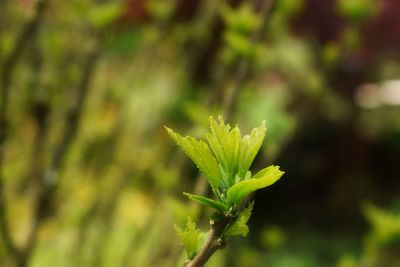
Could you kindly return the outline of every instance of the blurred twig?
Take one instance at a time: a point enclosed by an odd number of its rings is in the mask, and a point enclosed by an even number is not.
[[[24,262],[19,266],[26,266],[37,240],[38,229],[42,221],[48,215],[49,211],[50,203],[56,190],[58,182],[57,179],[58,173],[61,169],[61,165],[67,153],[67,151],[75,136],[79,127],[83,106],[87,97],[90,79],[94,71],[95,64],[100,53],[96,47],[92,51],[90,51],[83,69],[82,77],[77,89],[77,95],[75,103],[71,108],[67,117],[67,122],[65,131],[60,142],[56,147],[49,168],[41,171],[41,175],[36,180],[36,191],[34,203],[35,203],[32,221],[32,226],[28,234],[28,238],[21,255],[21,262]]]
[[[4,177],[0,177],[0,229],[8,251],[19,267],[27,266],[37,241],[38,230],[44,218],[48,215],[50,204],[57,186],[57,176],[68,149],[74,138],[78,129],[83,107],[88,93],[90,79],[93,73],[95,64],[98,58],[99,51],[97,46],[90,51],[82,71],[82,77],[78,85],[76,98],[67,116],[66,125],[64,132],[58,145],[55,147],[53,156],[50,165],[46,170],[43,163],[43,151],[47,130],[47,119],[49,111],[48,105],[39,101],[33,105],[33,113],[38,126],[36,135],[33,146],[33,151],[31,172],[34,192],[33,207],[31,222],[26,241],[22,246],[18,247],[12,238],[11,232],[7,225],[6,212],[6,202],[4,188]],[[7,117],[7,103],[11,86],[12,77],[18,60],[28,44],[35,43],[30,41],[36,34],[47,1],[43,0],[37,1],[35,17],[27,23],[18,37],[13,50],[5,60],[0,83],[1,87],[0,118],[0,143],[1,147],[0,156],[0,169],[2,166],[2,162],[4,154],[4,144],[7,137],[8,124]],[[34,69],[36,76],[38,70]]]
[[[35,35],[42,18],[45,8],[47,0],[38,0],[36,4],[35,11],[35,16],[31,20],[26,23],[21,32],[17,37],[15,44],[12,51],[4,61],[1,72],[0,83],[0,145],[4,142],[6,138],[7,122],[6,118],[7,106],[7,102],[9,94],[10,88],[11,83],[15,69],[15,67],[21,55],[29,43],[30,39]]]
[[[239,94],[240,90],[243,86],[247,79],[250,73],[251,67],[250,63],[248,59],[242,59],[239,63],[236,70],[234,75],[235,79],[233,87],[224,94],[224,98],[222,106],[222,110],[225,120],[229,121],[234,112]],[[260,14],[262,21],[260,28],[252,35],[251,39],[251,43],[253,46],[260,42],[264,36],[265,31],[267,23],[269,13],[273,4],[273,0],[259,0],[255,5],[255,10],[260,10]]]
[[[0,75],[0,232],[3,238],[6,247],[11,256],[15,259],[19,266],[22,266],[20,262],[23,257],[23,251],[18,248],[13,239],[7,223],[6,213],[6,196],[4,190],[3,163],[4,159],[5,143],[8,133],[8,121],[7,114],[9,95],[12,79],[14,75],[16,65],[21,55],[29,44],[31,39],[36,33],[43,16],[47,0],[37,0],[35,8],[35,14],[32,19],[25,24],[21,32],[17,37],[12,51],[4,60]]]

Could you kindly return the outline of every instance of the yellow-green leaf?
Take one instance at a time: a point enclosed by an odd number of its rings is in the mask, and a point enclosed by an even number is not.
[[[236,171],[237,171],[239,156],[240,145],[241,135],[240,131],[238,127],[231,129],[229,124],[225,124],[221,116],[218,117],[219,122],[216,122],[213,117],[210,117],[210,126],[211,132],[206,135],[209,144],[219,163],[227,177],[228,185],[232,185]]]
[[[191,221],[189,216],[186,226],[184,230],[179,227],[175,225],[175,230],[177,233],[186,251],[188,258],[191,259],[196,255],[201,245],[201,233],[197,228],[195,223]]]
[[[263,142],[265,135],[266,128],[265,125],[265,121],[263,121],[260,126],[260,127],[253,129],[250,135],[246,135],[241,139],[240,143],[239,162],[239,166],[238,173],[239,177],[243,179],[251,165],[261,146]]]
[[[204,205],[205,205],[218,210],[222,212],[226,211],[229,208],[227,204],[208,198],[198,195],[191,194],[186,192],[183,193],[183,194],[192,200]]]
[[[246,208],[238,217],[231,226],[230,226],[225,230],[224,235],[227,236],[231,236],[238,235],[247,236],[249,229],[247,225],[247,223],[251,215],[254,204],[254,202],[251,202]]]
[[[257,190],[268,186],[274,183],[282,176],[284,172],[280,171],[278,166],[269,166],[256,174],[253,178],[246,180],[240,182],[234,185],[228,190],[227,195],[228,199],[233,203],[238,203],[246,196],[250,193]]]
[[[204,141],[198,140],[190,136],[183,137],[166,126],[165,128],[169,134],[179,146],[192,160],[201,171],[207,178],[214,192],[217,192],[217,189],[220,183],[221,178],[219,168],[217,161],[211,153],[208,145]]]

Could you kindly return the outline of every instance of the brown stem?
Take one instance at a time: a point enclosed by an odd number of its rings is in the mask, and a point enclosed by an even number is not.
[[[208,238],[194,258],[190,261],[185,263],[183,267],[199,267],[203,266],[216,251],[225,247],[226,243],[225,239],[222,235],[224,230],[232,221],[232,217],[228,216],[219,221],[213,222],[211,224],[211,230]]]

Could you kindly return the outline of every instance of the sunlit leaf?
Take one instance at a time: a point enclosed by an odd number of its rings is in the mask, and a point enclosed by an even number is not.
[[[228,190],[227,195],[228,199],[233,203],[239,203],[241,199],[248,195],[250,193],[257,190],[268,186],[274,183],[282,176],[284,172],[280,171],[278,166],[269,166],[256,174],[253,178],[246,180],[240,182],[234,185]]]
[[[265,135],[266,128],[265,125],[265,121],[263,121],[260,126],[260,127],[253,129],[250,135],[246,135],[242,138],[240,143],[239,162],[239,166],[238,173],[239,177],[243,179],[251,165],[261,146],[263,142]]]
[[[212,199],[197,195],[192,194],[185,192],[183,194],[194,201],[198,202],[199,203],[210,207],[218,210],[222,212],[226,211],[229,208],[228,205],[222,202],[216,201]]]
[[[214,192],[216,192],[221,180],[218,163],[212,154],[208,146],[205,142],[201,141],[189,136],[183,137],[169,128],[165,127],[168,133],[181,148],[192,160],[201,171],[207,178]]]
[[[233,224],[226,229],[224,233],[225,236],[231,236],[238,235],[247,236],[249,229],[247,225],[247,223],[251,215],[254,204],[254,202],[251,202],[242,212],[238,217]]]
[[[241,136],[240,131],[238,127],[236,127],[231,130],[229,124],[225,124],[221,116],[218,117],[219,122],[216,122],[213,117],[210,117],[210,125],[211,133],[208,133],[206,136],[212,150],[216,156],[219,163],[227,177],[226,176],[228,185],[232,185],[234,181],[234,176],[237,170],[239,155],[240,144]]]

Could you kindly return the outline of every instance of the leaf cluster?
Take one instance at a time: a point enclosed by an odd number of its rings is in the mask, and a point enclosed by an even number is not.
[[[264,140],[266,128],[263,121],[259,127],[252,130],[251,134],[242,136],[240,129],[236,126],[232,128],[229,124],[225,124],[223,119],[220,115],[217,122],[212,116],[209,118],[210,124],[210,132],[206,134],[206,142],[190,136],[182,136],[166,126],[165,128],[169,134],[179,146],[196,165],[205,176],[210,184],[213,193],[216,199],[213,199],[188,193],[183,193],[189,198],[199,203],[210,207],[223,214],[235,214],[237,208],[243,199],[252,192],[270,185],[277,181],[284,173],[280,171],[278,166],[268,166],[252,176],[249,169]]]
[[[250,203],[244,210],[238,211],[243,199],[251,193],[257,190],[273,184],[283,175],[278,166],[269,166],[252,175],[249,169],[264,140],[266,128],[263,121],[259,127],[252,130],[250,134],[242,136],[240,129],[236,126],[232,128],[229,124],[225,124],[223,119],[220,115],[217,122],[212,116],[209,118],[210,126],[210,130],[205,136],[207,141],[199,140],[190,136],[182,136],[169,128],[165,127],[170,136],[194,163],[206,177],[214,195],[215,199],[210,198],[185,192],[183,194],[192,200],[216,210],[216,212],[213,216],[213,220],[227,222],[221,232],[221,238],[225,238],[229,236],[239,235],[246,236],[249,231],[247,223],[251,215],[254,202]],[[195,224],[189,220],[185,230],[175,228],[184,245],[189,259],[193,258],[199,250],[200,235],[200,231],[196,229]]]

